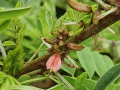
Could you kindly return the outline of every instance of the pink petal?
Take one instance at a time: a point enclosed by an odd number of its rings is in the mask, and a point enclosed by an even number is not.
[[[46,63],[47,70],[48,69],[49,69],[54,65],[56,54],[53,54],[48,60]]]
[[[61,67],[61,61],[59,53],[58,53],[55,60],[53,67],[53,71],[55,72],[58,71]]]

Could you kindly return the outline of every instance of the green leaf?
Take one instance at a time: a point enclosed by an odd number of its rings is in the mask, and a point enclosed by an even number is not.
[[[0,65],[4,65],[2,61],[0,61]]]
[[[37,29],[39,32],[41,36],[43,36],[43,32],[41,20],[39,18],[36,23]]]
[[[108,70],[114,66],[114,65],[112,61],[108,56],[104,55],[102,55],[103,58],[106,65],[107,70]]]
[[[7,29],[14,30],[15,30],[14,26],[11,24],[10,23]]]
[[[52,15],[50,11],[46,11],[45,15],[46,21],[50,29],[52,29],[53,23]]]
[[[21,1],[20,1],[16,4],[15,8],[17,8],[21,7]]]
[[[23,35],[24,31],[25,33],[27,23],[25,23],[20,29],[18,33],[18,37],[19,39],[20,35]]]
[[[6,28],[7,30],[7,28],[9,25],[11,21],[12,20],[7,20],[3,22],[0,24],[0,33],[2,33]]]
[[[23,75],[19,77],[18,80],[20,82],[27,80],[30,80],[32,78],[28,75]],[[26,84],[27,85],[30,83]]]
[[[50,90],[63,90],[64,88],[63,84],[58,84],[54,86],[50,88],[48,89]]]
[[[61,69],[68,73],[72,75],[74,75],[76,68],[71,68],[67,66],[64,64],[63,63]],[[71,65],[73,64],[67,59],[65,59],[65,62]]]
[[[74,86],[76,89],[80,87],[83,83],[87,77],[87,73],[85,73],[87,72],[83,73],[77,77],[75,81]]]
[[[34,47],[30,44],[24,41],[19,42],[25,47],[31,49],[35,51]]]
[[[93,90],[94,87],[96,83],[97,82],[89,79],[86,79],[83,84],[85,86],[89,89],[87,90]]]
[[[4,43],[3,41],[3,46],[13,45],[17,45],[12,41],[5,41]]]
[[[14,66],[13,73],[12,75],[15,76],[19,74],[19,73],[23,68],[24,64],[24,60],[21,60]]]
[[[21,16],[29,12],[32,8],[33,7],[25,7],[23,8],[17,8],[10,10],[8,10],[0,11],[0,19],[3,20],[4,18],[4,20],[16,18],[16,17]]]
[[[7,35],[11,36],[15,38],[14,34],[11,32],[7,30],[6,30],[3,32]]]
[[[77,53],[80,63],[87,73],[88,73],[89,77],[92,77],[95,71],[95,64],[93,56],[91,52],[89,52],[91,51],[86,48],[82,49],[84,50],[78,51],[77,52]]]
[[[116,80],[120,75],[120,64],[118,64],[116,65],[107,71],[98,81],[94,89],[95,90],[103,90]]]
[[[102,59],[102,55],[101,55],[97,52],[92,52],[93,58],[94,56],[95,65],[95,69],[97,73],[100,77],[107,71],[106,65],[103,58]]]
[[[5,58],[3,59],[4,61],[3,71],[6,73],[8,73],[13,74],[13,70],[15,66],[18,62],[18,60],[21,60],[24,55],[23,54],[23,49],[21,45],[19,45],[13,50],[8,52],[6,60]]]

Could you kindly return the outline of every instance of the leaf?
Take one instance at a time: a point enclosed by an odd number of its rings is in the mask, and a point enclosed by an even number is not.
[[[45,15],[46,21],[50,29],[52,29],[53,22],[52,15],[50,11],[46,11]]]
[[[43,36],[43,32],[41,20],[39,18],[36,23],[37,29],[39,32],[41,36]]]
[[[102,55],[103,58],[106,65],[107,70],[108,70],[114,66],[114,65],[112,61],[108,56],[104,55]]]
[[[4,21],[1,25],[0,23],[0,33],[2,33],[6,28],[7,30],[7,28],[9,25],[11,21],[12,20],[8,20]]]
[[[7,30],[6,30],[3,32],[7,35],[11,36],[15,38],[14,34],[11,32]]]
[[[11,24],[10,23],[7,29],[14,30],[15,30],[14,26]]]
[[[17,45],[12,41],[5,41],[4,43],[3,41],[3,46],[13,45]]]
[[[64,88],[63,84],[58,84],[54,86],[50,88],[48,89],[50,90],[63,90]]]
[[[93,58],[94,56],[95,65],[95,69],[97,73],[100,77],[107,71],[106,65],[103,58],[102,59],[102,55],[101,55],[97,52],[92,52]]]
[[[2,61],[0,61],[0,65],[4,65]]]
[[[16,4],[15,8],[17,8],[21,7],[21,1],[20,1]]]
[[[32,78],[28,75],[23,75],[19,77],[18,80],[20,82],[31,79]],[[26,84],[27,85],[30,83]]]
[[[18,33],[18,39],[20,36],[21,35],[25,32],[27,23],[25,23],[20,29]]]
[[[29,12],[32,8],[33,7],[25,7],[23,8],[17,8],[10,10],[4,10],[0,11],[0,19],[3,20],[3,19],[6,20],[15,18],[19,16],[21,16]]]
[[[64,64],[63,63],[61,69],[68,73],[72,75],[74,75],[76,68],[71,68],[67,66]],[[65,59],[65,62],[71,65],[73,64],[67,59]]]
[[[85,73],[87,72],[83,73],[77,77],[75,81],[74,86],[76,89],[80,87],[83,83],[87,77],[87,73]]]
[[[94,89],[95,90],[103,90],[107,87],[113,82],[120,76],[120,64],[116,64],[116,65],[107,71],[98,81]]]
[[[31,49],[35,51],[34,47],[30,44],[24,41],[19,42],[25,47]]]
[[[91,52],[89,52],[91,51],[86,48],[82,49],[84,50],[78,51],[77,52],[77,53],[80,63],[85,70],[89,76],[90,77],[92,77],[95,71],[95,64],[93,56]]]
[[[13,73],[12,75],[15,76],[19,74],[19,73],[23,68],[24,64],[24,60],[21,60],[14,66]]]
[[[18,62],[19,59],[20,61],[23,56],[23,49],[21,45],[19,45],[13,50],[8,52],[7,56],[8,57],[3,59],[4,61],[3,71],[6,73],[14,74],[12,72],[15,66]]]

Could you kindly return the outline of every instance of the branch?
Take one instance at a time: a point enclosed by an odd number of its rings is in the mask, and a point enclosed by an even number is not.
[[[3,57],[6,58],[7,57],[6,52],[3,46],[2,45],[2,41],[0,39],[0,46],[1,52]]]
[[[115,13],[117,12],[113,13],[107,16],[100,20],[98,24],[97,25],[93,24],[91,25],[87,28],[83,30],[83,31],[72,37],[67,41],[66,41],[62,47],[60,48],[65,48],[66,43],[74,43],[78,44],[84,41],[94,35],[98,33],[111,25],[119,20],[120,20],[120,12],[117,16]],[[21,72],[21,75],[35,70],[37,69],[41,69],[45,70],[46,68],[46,63],[49,58],[52,54],[53,52],[49,53],[48,53],[44,55],[43,56],[36,59],[30,62],[25,66]]]

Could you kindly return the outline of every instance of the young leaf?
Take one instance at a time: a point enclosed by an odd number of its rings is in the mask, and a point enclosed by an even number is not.
[[[91,52],[90,53],[90,49],[89,51],[86,47],[82,50],[81,51],[77,51],[77,53],[80,63],[83,67],[90,77],[92,77],[95,71],[95,64],[93,56]]]
[[[30,44],[24,41],[19,42],[25,47],[26,47],[35,51],[34,47]]]
[[[61,69],[68,73],[72,75],[74,75],[76,68],[71,68],[67,66],[64,64],[63,63]],[[73,64],[67,59],[65,59],[65,62],[71,65]]]
[[[52,15],[50,11],[46,11],[45,15],[46,21],[50,29],[52,29],[53,22]]]
[[[0,65],[4,65],[2,61],[0,61]]]
[[[20,1],[16,4],[15,8],[17,8],[21,7],[21,1]]]
[[[7,28],[9,25],[11,21],[12,20],[8,20],[4,21],[1,25],[0,23],[0,33],[2,33],[6,28],[7,30]]]
[[[94,86],[94,90],[103,90],[116,80],[120,75],[120,64],[118,64],[116,65],[107,71],[98,81],[95,87]]]
[[[10,23],[7,29],[14,30],[15,30],[14,26],[11,24]]]
[[[11,36],[15,38],[14,34],[11,32],[7,30],[6,30],[3,32],[7,35]]]
[[[76,89],[80,87],[83,83],[87,77],[87,73],[85,73],[87,72],[83,73],[77,77],[75,81],[74,86]]]
[[[13,50],[8,52],[7,57],[6,59],[3,59],[4,61],[3,71],[6,73],[13,74],[13,70],[15,66],[18,62],[18,60],[21,60],[23,56],[23,49],[21,45],[19,45]]]
[[[5,41],[4,43],[3,41],[3,46],[13,45],[17,45],[12,41]]]
[[[102,59],[102,55],[101,55],[97,52],[92,52],[93,58],[94,56],[95,65],[95,69],[97,73],[100,77],[107,71],[106,65],[103,58]]]
[[[28,75],[23,75],[19,77],[18,80],[20,82],[31,79],[32,78]],[[29,84],[28,82],[27,86]]]
[[[25,23],[20,29],[18,33],[18,39],[20,36],[21,35],[25,32],[27,23]]]
[[[23,8],[17,8],[10,10],[6,10],[0,11],[0,19],[3,20],[3,19],[6,20],[15,18],[19,16],[21,16],[29,12],[32,8],[33,7],[25,7]]]
[[[41,20],[39,18],[36,23],[37,29],[39,32],[41,36],[43,36],[43,32]]]

